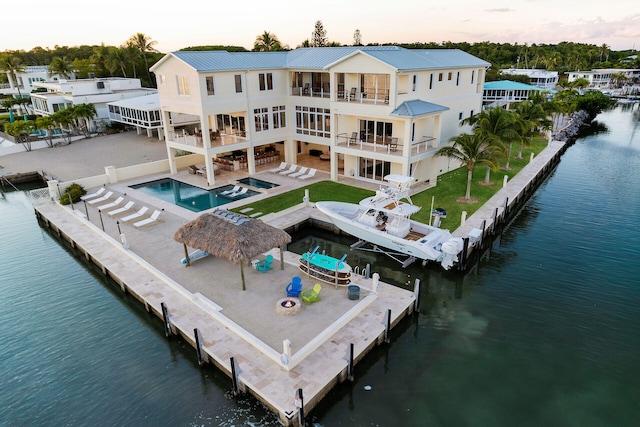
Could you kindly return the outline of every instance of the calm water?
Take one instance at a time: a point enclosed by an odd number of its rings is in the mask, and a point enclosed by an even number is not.
[[[195,212],[200,212],[209,209],[227,204],[233,201],[259,194],[255,191],[249,189],[246,193],[235,198],[226,197],[219,193],[227,190],[231,190],[234,186],[230,185],[219,187],[214,190],[207,190],[182,182],[170,178],[166,178],[141,184],[137,184],[130,187],[165,201]]]
[[[272,188],[279,187],[279,184],[274,183],[267,181],[266,181],[252,177],[248,177],[237,180],[239,183],[252,186],[256,188],[268,189]]]
[[[640,254],[638,216],[640,209],[640,119],[637,105],[633,111],[619,109],[600,115],[594,134],[583,137],[567,151],[556,170],[475,270],[463,277],[414,266],[404,271],[367,253],[349,253],[347,261],[356,266],[374,261],[383,277],[409,289],[417,276],[422,279],[421,315],[403,323],[392,335],[392,345],[379,347],[356,367],[356,382],[338,386],[309,417],[324,426],[635,426],[640,415],[640,315]],[[229,396],[230,380],[213,368],[198,368],[193,349],[177,339],[166,340],[159,322],[38,226],[24,193],[7,193],[0,200],[0,325],[0,375],[0,425],[22,426],[79,425],[203,425],[208,426],[275,425],[276,419],[251,398],[237,399]],[[294,247],[301,252],[318,243],[329,253],[347,251],[349,241],[327,242],[319,232],[307,237],[302,233]]]

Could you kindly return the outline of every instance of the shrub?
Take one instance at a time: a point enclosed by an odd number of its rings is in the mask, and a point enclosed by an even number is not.
[[[69,197],[70,195],[72,200],[74,204],[80,202],[82,196],[86,194],[86,190],[80,185],[76,183],[72,183],[64,189],[64,191],[59,200],[62,205],[66,205],[70,204]]]

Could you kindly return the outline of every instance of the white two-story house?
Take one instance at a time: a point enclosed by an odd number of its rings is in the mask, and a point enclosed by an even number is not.
[[[380,181],[389,173],[411,175],[421,181],[435,182],[438,175],[446,171],[447,160],[434,155],[438,148],[465,129],[460,127],[461,120],[481,111],[485,70],[490,64],[460,50],[410,50],[394,46],[303,48],[287,52],[268,52],[182,51],[169,53],[151,68],[156,75],[172,173],[176,173],[175,153],[187,151],[204,155],[209,186],[214,185],[214,163],[230,159],[253,175],[264,152],[278,152],[281,160],[295,165],[299,154],[323,154],[332,180],[338,180],[339,173],[363,180]]]

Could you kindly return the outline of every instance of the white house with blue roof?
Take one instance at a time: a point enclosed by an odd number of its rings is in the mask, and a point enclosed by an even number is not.
[[[521,102],[529,99],[531,93],[534,92],[543,90],[538,87],[518,82],[507,80],[496,81],[488,82],[484,84],[483,99],[483,107],[486,108],[499,107],[508,108],[513,103]]]
[[[462,51],[445,49],[411,50],[394,46],[303,48],[285,52],[182,51],[169,53],[151,68],[156,75],[172,173],[177,172],[173,159],[176,152],[185,150],[205,156],[208,185],[214,185],[214,163],[232,160],[235,167],[246,167],[250,176],[256,172],[256,165],[264,151],[278,151],[281,161],[296,164],[300,154],[324,154],[332,180],[337,180],[340,173],[363,180],[380,181],[388,173],[412,175],[420,181],[435,182],[438,175],[446,171],[448,160],[434,156],[437,149],[464,130],[459,122],[481,110],[485,71],[490,64]]]

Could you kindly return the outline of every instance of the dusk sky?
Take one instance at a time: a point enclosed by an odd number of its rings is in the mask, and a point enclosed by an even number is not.
[[[73,0],[57,3],[41,0],[32,0],[14,10],[15,14],[3,13],[0,50],[29,50],[37,46],[52,49],[56,46],[99,45],[119,46],[135,33],[142,32],[156,42],[156,49],[165,53],[189,46],[210,45],[234,45],[252,49],[256,36],[266,31],[275,34],[284,45],[294,48],[310,37],[317,19],[322,21],[329,40],[344,44],[352,44],[354,30],[360,29],[363,43],[462,42],[554,43],[565,41],[602,45],[607,44],[613,51],[640,47],[640,8],[635,0],[612,0],[605,2],[594,0],[571,2],[552,0],[454,0],[442,1],[408,0],[387,1],[377,0],[363,1],[327,0],[318,2],[249,0],[220,2],[192,0],[169,2],[143,2],[128,0],[112,0],[108,2],[91,2]]]

